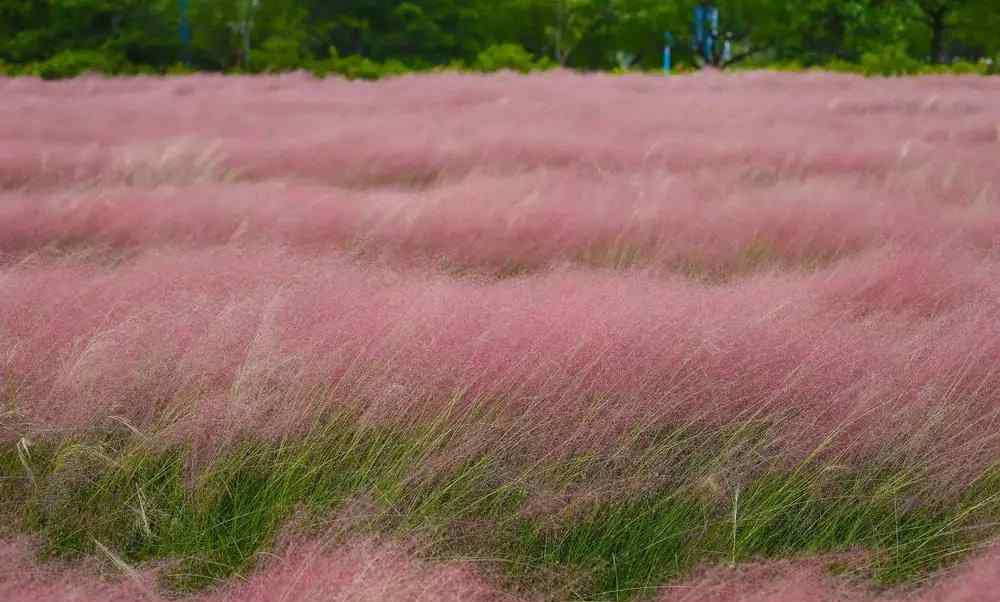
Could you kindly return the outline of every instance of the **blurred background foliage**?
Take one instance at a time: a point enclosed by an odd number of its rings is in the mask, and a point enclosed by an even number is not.
[[[320,75],[334,74],[367,79],[441,67],[485,71],[504,69],[526,72],[560,65],[583,70],[648,70],[661,68],[664,33],[674,34],[673,58],[680,71],[702,65],[690,45],[694,0],[27,0],[0,0],[0,73],[62,78],[89,71],[118,74],[177,73],[199,70],[238,72],[275,72],[306,69]],[[893,75],[925,72],[994,73],[1000,61],[1000,6],[997,0],[719,0],[720,34],[731,41],[731,53],[714,61],[719,68],[776,68],[792,70],[817,67],[876,75]],[[189,45],[181,40],[183,13],[191,31]]]

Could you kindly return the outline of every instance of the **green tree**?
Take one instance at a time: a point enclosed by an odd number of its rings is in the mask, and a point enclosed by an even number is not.
[[[940,63],[946,61],[945,50],[946,37],[954,26],[954,19],[959,12],[970,4],[970,0],[915,0],[915,5],[918,10],[918,15],[923,24],[930,30],[930,45],[929,49],[931,62]]]
[[[0,57],[15,62],[41,61],[63,52],[77,50],[98,50],[120,57],[129,62],[160,66],[175,61],[179,51],[176,33],[177,14],[176,3],[171,0],[3,0],[0,4],[0,32],[3,36],[0,48]]]

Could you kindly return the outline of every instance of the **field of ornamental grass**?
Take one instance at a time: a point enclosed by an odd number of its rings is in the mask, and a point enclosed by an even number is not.
[[[868,79],[849,75],[750,73],[663,78],[550,72],[531,76],[415,75],[368,83],[286,76],[43,80],[0,78],[0,599],[14,601],[551,601],[810,602],[818,600],[964,602],[992,599],[1000,585],[1000,147],[1000,79],[971,76]]]

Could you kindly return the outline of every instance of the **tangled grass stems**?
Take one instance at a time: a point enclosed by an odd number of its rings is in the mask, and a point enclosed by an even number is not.
[[[992,469],[971,480],[965,490],[941,498],[931,475],[889,459],[870,458],[853,466],[837,467],[820,453],[792,467],[759,455],[766,449],[767,429],[759,424],[710,429],[681,426],[653,437],[633,437],[627,452],[527,458],[516,457],[499,445],[465,449],[454,420],[393,427],[366,425],[347,415],[305,436],[272,441],[248,439],[222,451],[204,467],[193,466],[189,449],[156,445],[126,428],[69,441],[35,442],[29,463],[37,485],[32,485],[16,445],[6,445],[0,455],[6,499],[18,501],[5,511],[21,529],[41,534],[49,557],[71,557],[101,552],[96,541],[128,566],[155,560],[170,561],[161,578],[168,589],[194,592],[248,571],[286,529],[345,537],[366,534],[420,542],[425,555],[439,559],[479,558],[504,588],[547,598],[626,599],[641,597],[687,576],[696,566],[813,554],[854,552],[861,558],[850,570],[879,588],[912,583],[968,554],[996,534],[1000,471]]]

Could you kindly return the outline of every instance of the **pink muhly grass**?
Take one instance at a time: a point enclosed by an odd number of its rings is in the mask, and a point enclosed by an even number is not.
[[[926,247],[945,243],[988,252],[998,244],[1000,177],[990,156],[1000,137],[1000,107],[990,78],[875,81],[848,76],[767,74],[703,75],[675,80],[558,74],[535,77],[434,75],[363,84],[293,75],[274,78],[82,79],[64,83],[0,79],[5,100],[0,125],[0,189],[0,259],[15,260],[38,250],[115,249],[160,245],[275,243],[406,261],[428,256],[451,268],[514,273],[569,261],[611,267],[650,266],[718,278],[762,267],[812,267],[882,245]],[[512,126],[531,123],[512,136]]]
[[[307,543],[294,547],[279,560],[241,584],[215,595],[205,596],[206,602],[278,602],[284,600],[301,600],[305,602],[348,601],[379,601],[384,600],[449,602],[495,602],[514,599],[487,585],[467,568],[457,564],[426,564],[416,561],[401,550],[388,545],[367,541],[358,541],[326,552],[321,547]]]
[[[397,546],[364,539],[333,546],[307,541],[285,546],[278,554],[272,554],[243,582],[231,582],[215,591],[188,597],[193,602],[278,602],[286,600],[319,601],[495,601],[515,599],[492,587],[462,563],[431,563],[416,560]],[[662,586],[658,602],[805,602],[826,601],[861,602],[976,602],[989,599],[1000,582],[997,553],[989,552],[952,569],[917,590],[892,591],[876,595],[829,574],[826,567],[835,559],[825,558],[765,562],[733,568],[707,568],[702,576],[682,583]],[[12,602],[43,600],[54,602],[80,602],[148,600],[158,602],[167,599],[153,588],[152,574],[124,567],[104,570],[106,577],[98,577],[92,562],[77,566],[53,564],[39,566],[32,561],[32,548],[26,538],[0,541],[0,598]],[[126,569],[133,577],[109,573]]]
[[[426,191],[360,191],[299,185],[236,184],[166,187],[153,190],[112,188],[42,193],[7,193],[0,204],[0,252],[11,261],[47,249],[129,250],[151,245],[215,246],[270,243],[293,246],[313,253],[339,250],[401,263],[429,257],[455,267],[476,270],[537,269],[567,261],[609,267],[645,266],[719,276],[751,269],[823,265],[838,258],[887,245],[920,248],[943,245],[987,252],[995,245],[1000,227],[1000,204],[942,205],[914,193],[867,190],[834,181],[785,182],[762,190],[747,189],[736,177],[723,183],[706,176],[587,176],[566,171],[505,177],[478,175]],[[169,172],[142,176],[150,179],[171,177]]]
[[[134,144],[196,136],[209,142],[218,141],[223,156],[247,178],[303,178],[337,184],[425,184],[436,179],[485,169],[502,172],[572,166],[598,172],[661,170],[677,173],[743,166],[763,177],[837,175],[884,179],[900,172],[934,171],[939,186],[954,187],[957,175],[996,188],[997,176],[987,155],[996,142],[997,84],[988,78],[958,78],[933,82],[873,81],[846,76],[764,74],[690,77],[675,81],[559,73],[527,78],[504,75],[487,78],[441,75],[400,78],[375,85],[300,77],[233,79],[200,76],[179,80],[137,79],[127,82],[84,80],[58,84],[9,80],[0,83],[6,110],[0,118],[0,139],[22,141],[18,157],[35,157],[20,167],[0,168],[6,186],[78,181],[96,175],[77,170],[52,170],[45,159],[51,147],[121,149]],[[511,137],[511,126],[532,124]]]
[[[673,586],[665,586],[662,594],[656,598],[657,602],[858,602],[876,598],[851,589],[846,583],[839,583],[826,572],[824,559],[774,561],[734,567],[715,567],[706,569],[701,577]]]
[[[975,602],[981,600],[986,600],[1000,591],[1000,552],[995,548],[953,569],[948,574],[929,587],[918,599],[922,602]],[[901,595],[900,600],[907,599]]]
[[[837,558],[822,558],[765,562],[733,568],[714,568],[706,570],[703,576],[683,584],[664,587],[664,593],[656,599],[660,602],[903,602],[975,602],[993,599],[993,594],[1000,583],[1000,556],[995,549],[948,570],[918,589],[910,588],[875,594],[829,574],[828,568]]]
[[[137,247],[156,244],[213,245],[251,241],[350,251],[378,257],[431,257],[461,268],[532,269],[567,261],[621,267],[635,264],[725,275],[762,264],[812,266],[885,244],[923,246],[946,243],[988,251],[996,247],[1000,220],[1000,177],[991,158],[1000,138],[1000,110],[991,78],[915,81],[874,81],[845,76],[765,74],[689,77],[679,81],[558,74],[529,78],[434,76],[400,78],[375,85],[293,76],[277,78],[83,79],[65,83],[0,80],[6,104],[0,116],[0,189],[0,254],[16,258],[48,247]]]
[[[122,578],[121,572],[102,578],[98,576],[98,566],[91,562],[73,566],[54,563],[41,565],[34,561],[34,545],[26,538],[0,539],[0,598],[8,602],[33,602],[37,601],[56,602],[116,602],[159,601],[160,597],[153,590],[154,581],[150,576],[134,573],[133,578]]]
[[[302,435],[343,411],[363,424],[420,426],[445,421],[453,439],[446,458],[428,457],[427,472],[461,462],[467,449],[535,459],[583,451],[626,451],[629,439],[684,426],[711,429],[768,423],[767,461],[795,462],[825,452],[832,466],[867,460],[949,483],[967,482],[996,460],[1000,381],[1000,173],[994,160],[1000,139],[1000,81],[979,77],[870,80],[851,76],[762,74],[670,78],[587,76],[561,72],[528,77],[431,75],[367,84],[295,75],[260,78],[85,78],[63,83],[0,79],[0,440],[68,437],[122,423],[143,436],[204,450],[241,438]],[[335,550],[304,542],[241,583],[195,598],[207,600],[356,599],[495,599],[500,596],[466,569],[419,563],[394,547],[362,540]],[[145,575],[109,558],[129,579],[100,581],[72,567],[31,567],[27,542],[0,544],[0,599],[158,599]],[[761,567],[664,592],[665,600],[743,600],[870,599],[823,575],[821,559]],[[994,587],[997,557],[989,555],[920,594],[928,601],[971,600]]]
[[[874,252],[809,275],[767,274],[715,287],[639,273],[562,269],[510,280],[456,279],[425,270],[380,268],[335,256],[309,257],[261,248],[147,252],[122,265],[107,267],[70,260],[31,261],[0,270],[0,335],[6,342],[4,376],[19,385],[16,406],[35,432],[88,429],[116,414],[145,427],[162,423],[163,416],[185,415],[191,433],[258,432],[310,424],[322,411],[368,403],[368,412],[392,421],[440,406],[457,393],[519,415],[585,429],[588,442],[642,425],[697,421],[723,424],[757,417],[785,423],[796,438],[788,444],[808,449],[835,432],[862,447],[893,447],[929,422],[948,425],[926,443],[949,441],[949,459],[959,452],[948,433],[973,446],[989,435],[997,413],[1000,307],[998,267],[967,252],[942,250],[903,254]]]
[[[497,602],[514,599],[489,586],[469,569],[458,564],[430,564],[415,560],[398,547],[365,540],[360,540],[332,548],[308,541],[292,546],[279,555],[273,554],[243,582],[233,582],[213,592],[186,597],[193,602],[366,602]],[[136,574],[136,579],[123,578],[119,575],[100,579],[91,566],[37,566],[32,562],[30,545],[23,539],[0,541],[0,598],[7,602],[116,602],[137,601],[162,602],[171,598],[162,595],[146,583],[148,576]]]

